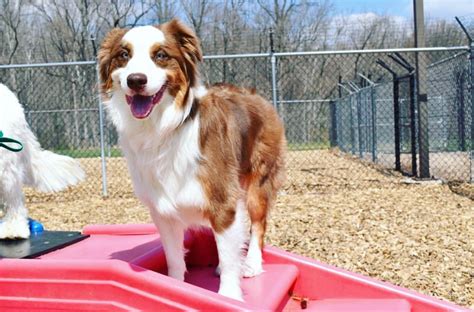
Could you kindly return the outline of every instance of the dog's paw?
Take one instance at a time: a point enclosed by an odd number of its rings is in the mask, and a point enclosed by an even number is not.
[[[242,268],[242,273],[243,277],[253,277],[258,275],[262,273],[263,272],[262,261],[262,255],[260,250],[259,249],[255,249],[253,250],[249,250],[243,265]]]
[[[227,285],[222,285],[221,283],[221,285],[218,292],[219,294],[232,299],[240,301],[243,301],[243,298],[242,291],[239,285],[231,285],[233,286]]]
[[[247,278],[256,276],[264,272],[262,265],[261,260],[260,261],[257,259],[247,258],[242,268],[242,275]]]
[[[184,281],[185,271],[186,270],[178,269],[171,269],[169,270],[168,271],[168,276],[178,280],[180,281]]]
[[[29,238],[30,234],[30,230],[29,227],[28,222],[25,218],[25,220],[9,221],[0,221],[0,239],[13,239],[20,238],[25,239]]]

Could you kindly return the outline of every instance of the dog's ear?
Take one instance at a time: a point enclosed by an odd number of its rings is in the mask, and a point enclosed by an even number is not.
[[[182,53],[184,57],[186,65],[186,72],[191,83],[191,86],[193,86],[196,79],[197,73],[197,67],[199,62],[202,61],[202,53],[200,44],[199,40],[193,30],[178,20],[173,18],[172,20],[162,25],[161,27],[163,31],[172,36],[173,36],[176,42],[179,46]]]
[[[128,31],[125,29],[118,28],[114,28],[109,31],[102,42],[98,54],[98,58],[99,74],[101,82],[100,88],[102,93],[105,93],[110,90],[112,86],[112,82],[111,73],[113,69],[113,62],[115,55],[120,48],[120,43],[124,34]]]

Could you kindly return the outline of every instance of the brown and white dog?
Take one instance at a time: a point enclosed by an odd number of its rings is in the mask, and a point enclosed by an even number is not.
[[[119,133],[119,141],[128,164],[136,195],[150,210],[152,218],[160,233],[166,256],[169,276],[183,281],[186,269],[183,246],[184,230],[191,226],[211,226],[215,235],[219,258],[220,283],[219,294],[241,300],[240,276],[250,277],[262,272],[262,249],[267,215],[283,182],[285,141],[283,126],[276,112],[268,102],[251,91],[226,84],[205,88],[200,81],[198,67],[202,54],[199,42],[192,30],[176,20],[157,26],[145,26],[128,29],[112,29],[103,41],[98,55],[103,94],[107,97],[109,113]],[[251,232],[248,252],[244,261],[241,255],[248,231],[245,210],[250,214]]]

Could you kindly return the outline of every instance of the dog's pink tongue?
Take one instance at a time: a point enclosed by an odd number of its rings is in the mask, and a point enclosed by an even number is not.
[[[139,118],[140,119],[148,117],[148,116],[151,112],[154,105],[152,101],[153,96],[134,95],[131,99],[130,104],[132,113],[135,118]]]

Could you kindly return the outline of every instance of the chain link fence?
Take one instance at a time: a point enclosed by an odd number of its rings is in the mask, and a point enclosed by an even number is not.
[[[289,151],[288,161],[289,170],[300,170],[302,164],[309,166],[318,160],[323,150],[336,155],[345,155],[386,168],[398,170],[409,175],[417,175],[419,170],[419,129],[414,68],[416,53],[422,54],[427,67],[426,81],[428,101],[430,176],[448,180],[474,181],[473,106],[472,86],[474,77],[472,70],[472,52],[467,48],[453,48],[402,49],[394,50],[259,54],[207,56],[201,66],[202,78],[206,83],[228,82],[255,89],[275,105],[285,125]],[[86,185],[91,192],[118,193],[117,185],[129,186],[130,180],[123,178],[127,168],[117,144],[117,133],[108,120],[101,120],[100,99],[97,88],[96,62],[74,63],[0,66],[0,80],[15,92],[24,106],[28,122],[44,148],[80,159],[89,175]]]
[[[360,70],[359,79],[342,81],[338,83],[340,94],[345,93],[333,102],[334,108],[332,123],[335,129],[332,145],[338,147],[343,151],[389,168],[393,168],[409,175],[419,176],[419,138],[420,126],[417,105],[415,77],[413,64],[415,53],[391,53],[386,55],[371,55],[367,62],[375,61],[388,75],[375,68]],[[428,61],[426,82],[428,105],[428,124],[427,129],[429,144],[429,172],[432,177],[441,179],[472,182],[474,178],[473,173],[473,158],[471,154],[473,144],[472,125],[472,75],[470,71],[470,52],[465,50],[451,50],[453,51],[424,52],[423,60]],[[359,80],[366,75],[373,78]]]
[[[10,87],[24,107],[27,120],[43,147],[49,149],[78,158],[100,156],[97,150],[99,143],[98,100],[97,95],[95,62],[74,64],[54,64],[38,66],[16,66],[0,69],[0,81]]]

